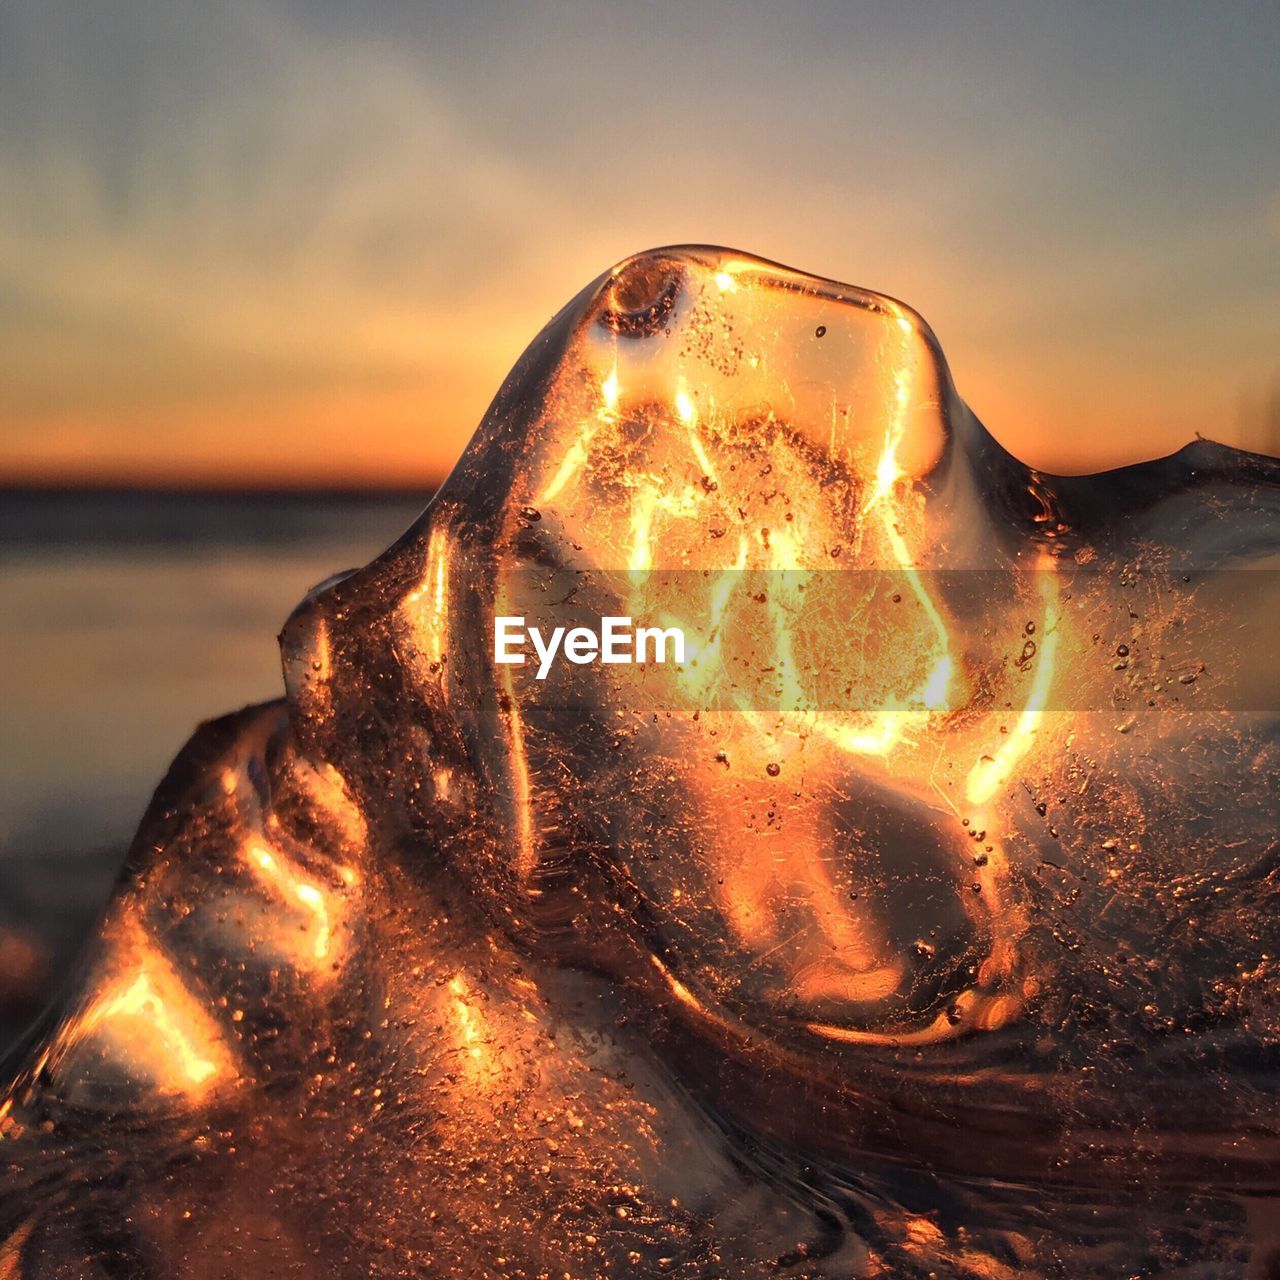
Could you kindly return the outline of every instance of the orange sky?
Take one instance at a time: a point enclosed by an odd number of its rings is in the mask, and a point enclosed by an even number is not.
[[[548,317],[595,274],[629,252],[667,242],[719,242],[903,298],[937,329],[962,394],[998,437],[1031,464],[1078,471],[1167,452],[1199,433],[1254,448],[1280,446],[1280,163],[1274,141],[1280,98],[1271,57],[1280,28],[1274,7],[1241,5],[1214,15],[1172,4],[1145,15],[1099,7],[1030,14],[1022,5],[908,9],[814,5],[791,14],[761,6],[645,7],[641,14],[572,4],[519,17],[483,3],[446,18],[407,4],[181,7],[143,0],[124,24],[108,9],[35,5],[7,21],[0,70],[0,478],[144,483],[410,485],[436,480],[453,462],[509,367]]]

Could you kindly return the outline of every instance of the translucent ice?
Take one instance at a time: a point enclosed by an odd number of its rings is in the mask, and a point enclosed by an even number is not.
[[[1074,480],[1033,473],[1000,448],[958,400],[930,329],[898,302],[721,250],[680,248],[630,258],[589,286],[535,340],[503,387],[455,472],[418,523],[376,562],[322,585],[292,615],[282,635],[287,698],[202,727],[157,791],[98,939],[67,996],[15,1055],[1,1124],[0,1275],[68,1275],[1261,1276],[1280,1258],[1280,1143],[1275,691],[1266,638],[1275,618],[1280,467],[1203,441],[1159,462]],[[565,625],[617,615],[687,630],[692,650],[680,664],[536,668],[494,662],[495,616]]]

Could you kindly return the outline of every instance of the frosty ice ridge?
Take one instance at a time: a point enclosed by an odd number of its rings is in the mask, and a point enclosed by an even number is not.
[[[1275,707],[1268,664],[1235,650],[1239,623],[1277,607],[1270,572],[1248,593],[1223,585],[1275,564],[1280,475],[1275,462],[1201,442],[1159,462],[1074,480],[1035,473],[1002,450],[957,398],[931,331],[901,303],[724,250],[684,247],[629,258],[588,286],[538,336],[503,386],[453,475],[413,529],[371,565],[332,580],[298,607],[282,633],[286,698],[202,727],[156,792],[97,942],[71,990],[14,1056],[1,1125],[0,1261],[10,1275],[995,1276],[1266,1275],[1277,1250],[1276,745],[1274,715],[1225,710],[1224,682],[1244,688],[1233,706]],[[695,618],[717,662],[579,667],[571,683],[492,659],[493,617],[535,617],[546,601],[581,617]],[[786,584],[842,569],[816,607]],[[857,677],[857,701],[829,696]]]

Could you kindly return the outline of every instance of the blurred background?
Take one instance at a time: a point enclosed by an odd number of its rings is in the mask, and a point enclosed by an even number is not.
[[[671,242],[719,242],[905,299],[934,324],[964,396],[1001,441],[1030,464],[1058,472],[1095,470],[1169,452],[1199,434],[1253,450],[1280,451],[1280,11],[1274,3],[1209,5],[846,4],[432,5],[406,0],[258,2],[23,0],[0,8],[0,858],[0,1032],[39,1004],[98,911],[152,787],[196,721],[280,691],[274,636],[291,606],[314,581],[367,559],[405,527],[452,464],[510,365],[548,317],[593,276],[631,251]]]

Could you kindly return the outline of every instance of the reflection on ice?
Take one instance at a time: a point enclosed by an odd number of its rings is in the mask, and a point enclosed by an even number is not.
[[[1201,442],[1164,461],[1075,481],[1035,474],[1002,451],[956,397],[930,329],[900,303],[723,250],[648,253],[618,265],[566,306],[513,370],[455,473],[417,525],[378,560],[311,593],[282,634],[287,699],[203,727],[160,788],[79,985],[16,1056],[0,1129],[7,1174],[0,1267],[15,1276],[75,1274],[1037,1276],[1263,1274],[1280,1242],[1265,1205],[1277,1179],[1274,681],[1242,636],[1274,612],[1280,473],[1272,462]],[[545,617],[561,626],[613,614],[689,628],[694,647],[684,663],[537,669],[492,662],[494,615]]]

